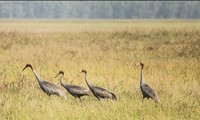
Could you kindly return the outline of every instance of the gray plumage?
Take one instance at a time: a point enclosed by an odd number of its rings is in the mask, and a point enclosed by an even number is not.
[[[145,98],[149,99],[150,98],[154,100],[154,101],[158,103],[159,102],[160,102],[159,98],[152,88],[146,84],[145,85],[143,74],[143,70],[144,64],[142,63],[140,63],[141,67],[140,82],[140,86],[143,96],[143,100]]]
[[[84,96],[89,96],[90,95],[89,91],[85,88],[80,86],[74,85],[72,85],[64,84],[63,81],[64,72],[62,71],[61,71],[54,77],[56,77],[61,74],[62,75],[60,81],[61,85],[73,96],[76,98],[79,98],[81,102],[81,97]]]
[[[64,91],[60,88],[54,84],[49,82],[47,82],[41,79],[39,75],[37,75],[37,74],[33,68],[30,64],[26,64],[26,65],[22,71],[23,71],[27,68],[30,67],[38,82],[40,87],[44,93],[45,93],[50,96],[52,95],[56,95],[62,98],[66,99],[66,97]]]
[[[80,71],[84,73],[85,73],[85,81],[91,91],[95,97],[99,100],[101,99],[99,98],[108,98],[113,100],[117,100],[117,99],[114,93],[111,92],[105,89],[100,87],[94,86],[92,84],[88,83],[87,78],[87,71],[85,70]]]

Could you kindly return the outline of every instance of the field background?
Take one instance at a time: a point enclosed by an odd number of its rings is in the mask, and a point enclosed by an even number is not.
[[[161,120],[182,119],[200,119],[200,32],[200,20],[92,20],[28,20],[6,20],[0,20],[0,120],[10,119],[26,120],[30,119],[39,120],[47,120],[51,119],[60,120],[74,119],[91,120],[124,120],[143,119],[148,120],[157,119]],[[118,101],[105,100],[99,101],[94,97],[83,97],[81,103],[66,92],[67,100],[65,101],[56,96],[49,97],[41,91],[32,71],[28,69],[22,72],[22,70],[28,62],[30,63],[39,75],[44,79],[60,86],[59,78],[53,78],[61,69],[66,73],[64,77],[65,83],[69,83],[74,77],[73,84],[80,85],[88,88],[85,83],[83,73],[80,77],[74,78],[83,68],[88,71],[88,78],[91,83],[105,88],[112,91],[116,94]],[[142,96],[139,85],[140,67],[131,65],[139,62],[144,62],[144,77],[146,82],[160,95],[161,104],[156,104],[151,100],[144,100],[142,104]]]

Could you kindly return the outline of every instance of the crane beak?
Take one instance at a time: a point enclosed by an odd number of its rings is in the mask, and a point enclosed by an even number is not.
[[[27,67],[26,65],[22,71],[24,71]]]
[[[75,78],[72,79],[79,77],[81,75],[79,74],[73,77]]]
[[[133,67],[138,66],[140,65],[140,63],[137,63],[132,65],[135,66]]]
[[[78,75],[83,74],[82,70],[77,76],[80,76]]]
[[[73,82],[73,81],[72,79],[70,84],[74,83]]]
[[[59,74],[59,73],[54,77],[55,79]]]
[[[79,74],[75,77],[79,77],[81,75]]]

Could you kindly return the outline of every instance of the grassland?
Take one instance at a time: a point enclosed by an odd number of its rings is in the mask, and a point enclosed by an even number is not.
[[[167,120],[200,119],[200,37],[200,20],[109,20],[111,21],[101,20],[90,21],[88,20],[71,20],[67,21],[63,20],[42,20],[0,20],[0,120],[6,119],[27,120],[31,119],[38,120],[47,120],[51,119],[60,120],[74,119],[89,120],[129,120],[138,119],[152,120],[156,119],[163,120]],[[62,69],[65,73],[65,82],[68,83],[84,68],[88,71],[88,77],[90,82],[108,89],[112,91],[116,94],[118,101],[105,100],[99,101],[92,96],[83,98],[82,104],[76,100],[66,92],[67,100],[65,101],[56,96],[49,97],[41,91],[35,78],[30,69],[21,72],[26,63],[31,63],[39,75],[46,80],[50,81],[60,86],[59,79],[53,77]],[[139,78],[140,68],[131,66],[133,63],[143,62],[145,66],[144,69],[144,77],[147,83],[160,95],[161,104],[156,104],[151,100],[144,100],[142,104],[142,96],[139,86]],[[75,79],[73,83],[87,88],[83,75]]]

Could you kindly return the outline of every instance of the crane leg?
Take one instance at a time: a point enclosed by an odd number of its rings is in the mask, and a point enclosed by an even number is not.
[[[77,101],[77,97],[75,97],[77,104],[79,104],[78,99]]]
[[[81,98],[79,97],[80,102],[82,102]]]
[[[142,103],[143,103],[145,98],[147,97],[143,96]]]
[[[81,98],[79,96],[79,99],[81,103],[81,107],[83,107],[83,104]]]
[[[48,95],[50,99],[51,94],[48,94]]]

